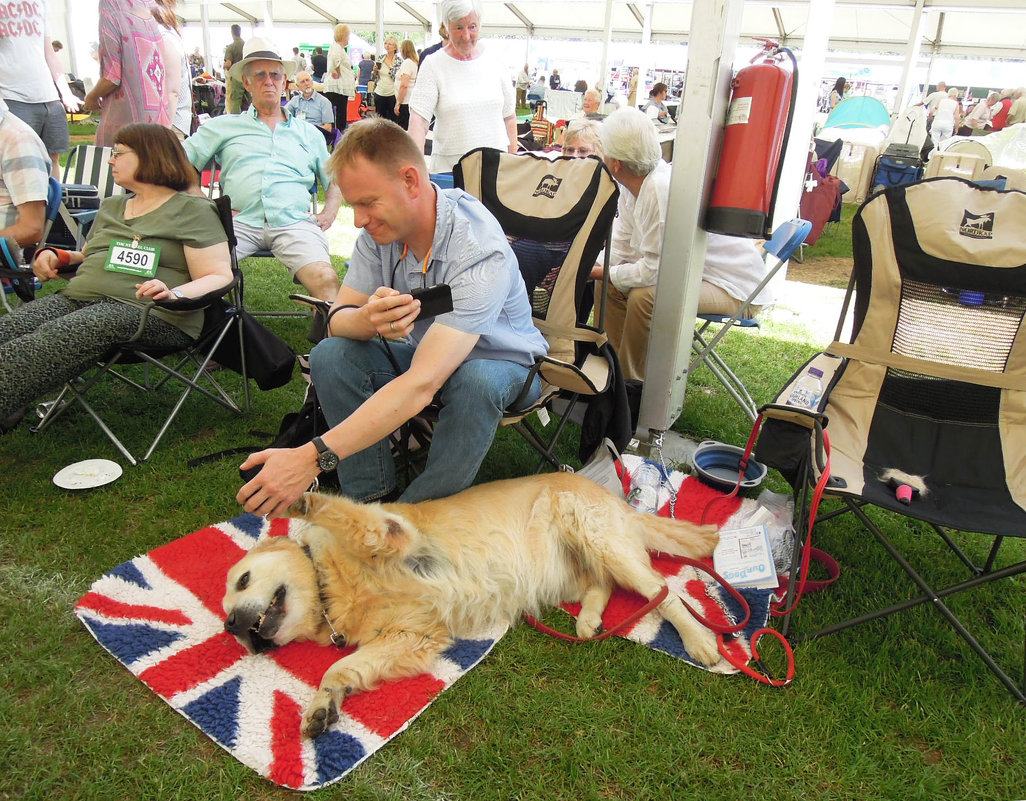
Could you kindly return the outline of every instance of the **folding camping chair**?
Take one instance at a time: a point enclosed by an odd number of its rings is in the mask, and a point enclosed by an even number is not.
[[[757,406],[743,382],[714,349],[733,325],[743,328],[759,328],[759,321],[748,314],[753,301],[803,243],[812,226],[811,222],[800,219],[794,219],[780,225],[763,247],[776,261],[755,289],[733,315],[711,314],[697,314],[702,324],[694,333],[692,344],[693,357],[689,367],[689,373],[702,364],[706,365],[724,388],[753,422],[757,416]],[[714,326],[719,326],[710,340],[706,340],[707,333]]]
[[[62,178],[63,196],[58,215],[59,222],[54,229],[61,228],[64,236],[60,241],[48,236],[43,242],[80,250],[84,244],[88,229],[97,214],[99,202],[116,194],[124,194],[125,190],[114,182],[110,162],[112,148],[89,145],[79,145],[72,150]]]
[[[22,300],[32,300],[35,289],[39,288],[38,280],[29,272],[27,276],[21,272],[17,254],[5,252],[0,260],[0,278],[4,279],[0,292],[0,302],[7,312],[11,312],[13,307],[7,296],[12,293]],[[43,232],[39,241],[45,243],[60,209],[62,191],[60,182],[51,176],[48,182],[48,193],[45,211]]]
[[[1026,335],[1023,324],[1026,313],[1026,193],[980,188],[959,178],[940,178],[886,189],[863,204],[853,224],[854,268],[841,320],[854,299],[854,323],[850,343],[836,341],[807,364],[763,411],[766,418],[754,457],[780,470],[796,490],[796,530],[806,537],[811,513],[817,528],[834,515],[851,513],[880,542],[916,586],[918,594],[890,605],[882,599],[870,599],[878,608],[801,638],[817,637],[927,603],[939,612],[1016,699],[1026,704],[1026,693],[998,664],[952,608],[962,591],[1026,573],[1023,543],[1004,549],[1004,566],[998,564],[1002,545],[1008,537],[1026,537],[1026,425]],[[870,507],[917,521],[916,536],[931,528],[953,552],[952,566],[942,565],[919,539],[900,548],[867,513]],[[822,370],[824,392],[815,409],[805,410],[785,405],[792,388],[809,366]],[[1010,617],[1010,628],[1021,636],[1024,609],[995,606],[983,625],[990,629],[993,618]],[[840,499],[841,509],[814,520],[817,493]],[[916,555],[934,575],[965,574],[938,587],[911,563]],[[796,550],[788,597],[805,578]],[[979,532],[988,542],[958,532]]]
[[[532,307],[533,322],[549,342],[549,353],[537,360],[524,386],[525,394],[538,374],[545,387],[539,400],[525,408],[519,399],[504,416],[501,425],[514,427],[541,456],[537,470],[549,464],[557,469],[567,469],[553,451],[579,400],[591,404],[600,397],[625,396],[616,356],[605,335],[601,317],[593,324],[588,323],[592,307],[590,272],[604,246],[606,257],[601,292],[605,292],[608,282],[609,240],[619,192],[615,181],[598,158],[575,159],[563,157],[552,160],[529,153],[515,155],[489,148],[479,148],[464,155],[453,170],[456,185],[478,198],[498,220],[517,255]],[[549,435],[529,424],[527,416],[558,399],[563,400],[556,424]],[[619,411],[627,415],[625,401]]]
[[[236,414],[249,410],[250,400],[242,318],[243,302],[243,282],[235,258],[235,242],[229,197],[223,196],[215,201],[223,224],[229,237],[233,279],[229,285],[198,298],[157,301],[153,305],[180,311],[204,309],[205,319],[202,334],[193,344],[183,349],[163,348],[140,344],[136,340],[142,329],[142,322],[136,336],[114,347],[103,362],[77,379],[68,382],[54,401],[42,404],[42,418],[31,430],[35,433],[45,430],[71,406],[77,403],[89,414],[124,457],[133,465],[150,458],[194,390]],[[139,458],[133,454],[96,410],[87,397],[91,389],[108,377],[112,377],[135,389],[145,392],[158,390],[174,381],[180,382],[181,392],[143,455]],[[231,364],[242,376],[241,404],[206,368],[214,358],[229,363],[221,354],[222,347],[235,356]],[[120,369],[129,364],[143,365],[144,376],[140,381]],[[160,380],[152,380],[150,372],[155,371]]]

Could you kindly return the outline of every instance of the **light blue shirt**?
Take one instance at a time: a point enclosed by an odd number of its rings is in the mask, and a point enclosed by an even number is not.
[[[411,252],[402,260],[403,243],[378,245],[366,231],[360,231],[343,284],[363,294],[370,295],[381,286],[390,286],[406,294],[411,288],[446,283],[452,288],[453,311],[428,320],[416,322],[410,340],[415,344],[421,340],[435,318],[445,326],[480,336],[466,360],[483,358],[510,361],[523,366],[532,366],[536,357],[547,353],[547,343],[531,320],[531,309],[516,258],[498,222],[477,199],[459,189],[444,190],[434,185],[436,192],[436,228],[426,272]]]
[[[239,114],[213,117],[183,143],[190,163],[199,170],[204,169],[215,154],[221,169],[221,184],[225,193],[232,198],[232,208],[238,212],[237,221],[261,229],[265,223],[275,228],[310,219],[310,192],[316,180],[325,188],[331,183],[327,168],[328,152],[323,134],[310,124],[285,112],[286,119],[278,123],[273,131],[257,117],[257,110],[253,107]]]
[[[300,94],[293,96],[284,107],[295,117],[316,125],[322,125],[327,123],[334,124],[334,110],[329,100],[322,94],[314,92],[309,99]]]

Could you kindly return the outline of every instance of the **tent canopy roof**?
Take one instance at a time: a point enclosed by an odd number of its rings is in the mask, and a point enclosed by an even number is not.
[[[1026,56],[1026,34],[1022,0],[924,0],[923,54],[1019,60]],[[484,0],[483,33],[487,36],[529,36],[543,38],[600,39],[604,38],[605,0]],[[275,24],[331,25],[345,21],[355,29],[374,29],[376,3],[365,0],[235,0],[229,3],[212,0],[182,0],[177,11],[186,21],[199,22],[204,5],[211,23],[261,23],[269,5]],[[831,28],[828,32],[830,50],[875,53],[899,53],[914,36],[915,0],[836,0]],[[750,43],[759,38],[768,38],[799,49],[807,36],[820,36],[820,32],[806,30],[807,0],[746,0],[742,20],[742,42]],[[652,41],[687,42],[693,3],[689,0],[653,0],[651,18]],[[384,0],[384,29],[388,31],[433,27],[435,3],[422,0]],[[641,40],[646,2],[613,1],[612,15],[613,38],[617,40]]]

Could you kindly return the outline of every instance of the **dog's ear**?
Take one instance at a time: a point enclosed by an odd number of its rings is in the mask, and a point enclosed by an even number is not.
[[[377,515],[367,517],[367,525],[364,531],[364,544],[374,555],[389,556],[403,556],[411,549],[414,531],[407,520],[399,515],[377,508]]]

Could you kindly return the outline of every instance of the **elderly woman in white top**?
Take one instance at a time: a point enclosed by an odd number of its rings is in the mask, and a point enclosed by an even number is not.
[[[481,15],[481,0],[441,0],[440,15],[449,33],[449,42],[437,53],[422,63],[410,101],[410,133],[416,143],[423,148],[432,115],[436,118],[430,168],[431,172],[448,172],[464,153],[478,147],[487,146],[517,152],[516,120],[511,76],[503,63],[486,52],[478,41]]]
[[[335,127],[338,132],[344,131],[347,121],[349,98],[354,97],[356,90],[355,74],[346,48],[350,35],[350,27],[342,22],[335,26],[333,33],[334,40],[328,51],[327,58],[327,66],[323,83],[323,94],[331,103],[334,111]]]

